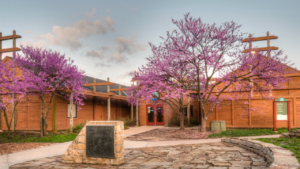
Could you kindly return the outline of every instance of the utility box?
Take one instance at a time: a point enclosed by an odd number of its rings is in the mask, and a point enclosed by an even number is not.
[[[221,131],[226,131],[226,122],[224,121],[212,121],[209,123],[209,127],[211,131],[218,131],[223,132]]]

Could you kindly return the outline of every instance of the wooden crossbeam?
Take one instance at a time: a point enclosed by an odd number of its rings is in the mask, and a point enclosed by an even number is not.
[[[266,47],[258,48],[253,48],[252,51],[256,51],[254,50],[261,51],[267,51],[269,49],[273,50],[277,50],[280,48],[273,46],[269,47],[270,48]],[[242,53],[246,53],[249,52],[249,49],[246,49],[242,51]]]
[[[243,42],[250,42],[248,41],[252,40],[252,42],[257,41],[259,41],[271,39],[278,39],[278,36],[270,35],[272,36],[267,36],[252,38],[248,38],[241,41],[241,42],[245,43]]]
[[[129,89],[127,88],[119,88],[115,89],[110,89],[110,91],[127,91]]]
[[[20,38],[22,38],[22,36],[18,35],[11,35],[9,36],[4,36],[0,37],[0,41],[13,39]]]
[[[20,51],[21,49],[17,47],[12,48],[0,49],[0,53],[12,52],[16,51]]]
[[[103,82],[101,83],[89,83],[82,85],[85,86],[100,86],[111,85],[115,85],[115,83],[109,82]]]

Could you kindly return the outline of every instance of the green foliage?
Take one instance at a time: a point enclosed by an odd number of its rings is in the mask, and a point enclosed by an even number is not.
[[[129,129],[129,127],[128,126],[124,126],[124,129]]]
[[[80,124],[73,127],[73,132],[78,133],[81,131],[85,124],[84,123],[80,123]]]
[[[282,147],[289,150],[294,153],[294,155],[297,159],[300,164],[300,138],[258,138],[260,139],[255,139],[257,140],[268,143],[271,143],[278,146]]]
[[[171,117],[169,121],[169,125],[170,127],[173,126],[180,126],[180,120],[178,116],[175,115]],[[185,127],[190,127],[194,126],[199,125],[199,123],[197,119],[195,119],[191,118],[190,121],[190,126],[188,126],[188,120],[186,116],[184,119],[184,123]]]
[[[37,134],[38,135],[29,134],[23,135],[25,134],[16,133],[14,137],[9,139],[7,131],[2,133],[0,133],[0,143],[6,143],[25,142],[41,142],[54,143],[58,143],[70,141],[74,140],[76,138],[77,134],[72,133],[58,134],[49,134],[43,137],[41,137]]]
[[[128,116],[125,118],[119,118],[116,120],[124,121],[124,126],[135,126],[136,124],[136,119],[130,120],[132,119]]]
[[[281,128],[276,130],[279,132],[274,132],[273,129],[238,129],[234,130],[224,131],[220,133],[210,134],[209,137],[212,138],[230,137],[234,137],[251,136],[269,135],[274,134],[279,134],[288,132],[287,128]],[[297,129],[292,129],[292,131],[296,130]]]

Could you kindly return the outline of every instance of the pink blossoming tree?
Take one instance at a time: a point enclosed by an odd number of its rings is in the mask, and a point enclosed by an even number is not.
[[[25,100],[26,102],[26,96],[31,93],[27,89],[30,88],[30,83],[28,83],[28,76],[30,75],[28,71],[24,71],[20,77],[19,72],[19,70],[14,60],[9,60],[11,61],[4,62],[4,61],[0,62],[0,108],[4,115],[8,133],[8,137],[10,137],[11,133],[11,129],[13,133],[14,133],[17,126],[18,116],[18,109],[21,107],[17,105]]]
[[[226,22],[219,26],[212,24],[203,23],[201,19],[191,18],[187,13],[182,20],[172,20],[178,30],[171,32],[167,32],[166,38],[162,38],[163,42],[157,47],[152,46],[153,55],[159,58],[155,63],[151,63],[151,59],[148,58],[149,63],[140,69],[145,70],[155,67],[163,67],[163,69],[178,69],[186,71],[188,73],[183,80],[176,80],[176,83],[184,93],[194,93],[193,98],[199,101],[201,108],[201,132],[205,132],[207,120],[214,109],[219,107],[223,100],[229,100],[236,101],[242,99],[252,99],[257,93],[261,98],[268,99],[272,99],[273,97],[270,90],[284,88],[283,83],[287,82],[289,78],[283,75],[290,73],[294,73],[296,69],[291,68],[292,64],[287,60],[287,56],[281,57],[283,53],[281,50],[268,55],[272,51],[259,51],[254,49],[248,53],[242,53],[242,50],[246,49],[246,44],[242,44],[242,40],[246,38],[245,33],[241,33],[239,29],[242,25],[238,25],[234,22]],[[136,97],[140,97],[147,93],[141,88],[135,88]],[[158,69],[157,75],[161,77],[174,77]],[[164,81],[157,79],[157,81],[151,83],[159,84],[168,86]],[[251,111],[258,111],[255,108],[247,109],[247,114]],[[163,65],[165,63],[172,63],[173,65],[168,67]],[[140,75],[136,73],[131,75],[138,79]],[[167,89],[177,91],[177,87]],[[180,60],[173,59],[176,55]],[[162,49],[168,52],[160,52]],[[148,82],[145,80],[140,84]],[[141,79],[147,79],[146,77]]]
[[[83,78],[84,71],[78,69],[77,65],[73,65],[74,61],[70,59],[66,59],[64,55],[62,55],[58,52],[54,52],[50,50],[43,50],[39,48],[27,47],[20,46],[24,55],[17,55],[15,59],[19,67],[23,70],[30,70],[31,75],[27,80],[34,86],[29,89],[37,94],[41,101],[41,114],[40,119],[41,137],[44,136],[48,126],[47,119],[49,111],[54,95],[59,95],[64,98],[68,100],[73,99],[74,103],[78,105],[83,105],[82,99],[86,97],[79,92],[84,89],[83,88],[84,83]],[[47,94],[50,98],[47,104],[45,97]],[[73,98],[70,98],[70,92],[73,92]]]

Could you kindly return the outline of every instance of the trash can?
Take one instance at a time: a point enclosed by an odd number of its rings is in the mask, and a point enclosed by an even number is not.
[[[218,131],[223,132],[221,131],[226,131],[226,122],[224,121],[210,121],[209,126],[210,130],[213,131]]]

